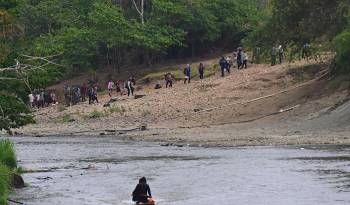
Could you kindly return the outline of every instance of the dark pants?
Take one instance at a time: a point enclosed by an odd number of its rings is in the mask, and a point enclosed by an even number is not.
[[[186,84],[187,80],[189,84],[191,79],[188,75],[188,78],[186,78],[185,77],[184,84]]]
[[[247,66],[247,60],[244,60],[243,63],[242,68],[245,68],[246,70]]]
[[[170,80],[171,81],[166,81],[166,88],[171,87],[172,87],[172,81]]]
[[[199,72],[199,75],[200,79],[204,79],[204,72]]]
[[[81,100],[83,102],[87,101],[86,100],[86,94],[84,93],[82,93]]]
[[[132,96],[134,93],[134,88],[133,87],[129,88],[128,86],[127,91],[128,91],[128,95],[129,97],[131,93]]]
[[[225,68],[223,67],[221,67],[221,76],[224,77]]]
[[[148,201],[148,196],[133,196],[133,199],[132,200],[138,203],[140,202],[145,203],[149,202]]]
[[[89,95],[89,104],[92,104],[93,103],[93,99],[92,95]]]
[[[238,69],[241,69],[242,65],[242,62],[239,60],[237,60],[237,63]]]
[[[99,104],[98,99],[96,95],[89,95],[89,104],[91,104],[95,102],[96,100],[97,104],[98,102]]]
[[[277,65],[276,64],[276,55],[271,55],[271,66]]]
[[[282,64],[283,58],[283,54],[279,54],[279,63]]]

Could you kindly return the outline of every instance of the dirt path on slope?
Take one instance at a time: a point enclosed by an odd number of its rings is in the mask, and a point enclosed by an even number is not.
[[[349,135],[346,129],[330,130],[317,128],[317,130],[302,128],[301,124],[314,116],[319,115],[320,111],[329,109],[347,97],[347,92],[335,92],[327,87],[328,80],[323,78],[318,80],[313,80],[323,75],[327,70],[327,65],[308,62],[298,62],[291,64],[285,64],[272,67],[263,65],[256,65],[245,70],[235,70],[228,76],[221,78],[219,73],[205,80],[193,79],[191,83],[184,85],[182,81],[175,82],[173,88],[154,90],[152,85],[141,85],[137,94],[146,95],[138,100],[125,96],[114,96],[118,99],[108,107],[103,107],[104,103],[93,105],[84,103],[64,109],[53,106],[35,112],[37,124],[27,126],[17,131],[22,133],[35,135],[90,134],[112,134],[126,139],[159,141],[166,144],[173,143],[210,146],[263,145],[278,144],[306,144],[329,143],[350,144]],[[272,97],[245,104],[239,103],[280,92],[288,89],[292,90]],[[147,125],[149,130],[141,132],[136,130],[142,125]],[[105,102],[110,101],[107,95],[100,96],[100,101]],[[272,114],[291,107],[296,108],[276,115]],[[295,89],[290,88],[306,83],[305,85]]]

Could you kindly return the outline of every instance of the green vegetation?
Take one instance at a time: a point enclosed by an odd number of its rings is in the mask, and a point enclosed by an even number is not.
[[[0,140],[0,205],[6,205],[7,203],[7,197],[9,192],[11,180],[12,172],[15,172],[17,168],[17,164],[16,157],[13,145],[11,141],[6,139],[7,140]]]
[[[66,114],[63,115],[60,121],[60,122],[64,123],[68,123],[74,121],[74,119],[71,115],[66,113]]]
[[[287,56],[290,61],[301,58],[301,51],[304,44],[309,43],[311,46],[311,55],[314,57],[318,56],[321,51],[329,51],[331,46],[336,49],[337,54],[334,72],[338,74],[350,73],[349,64],[350,43],[349,18],[350,5],[348,0],[326,0],[322,1],[316,0],[310,0],[306,1],[298,0],[272,0],[265,6],[265,18],[258,27],[248,35],[244,42],[251,47],[261,47],[264,52],[265,59],[269,59],[270,51],[273,45],[280,44],[287,48]],[[333,40],[333,45],[329,44]]]
[[[333,42],[334,42],[335,49],[337,53],[337,55],[335,61],[335,72],[343,74],[349,74],[350,76],[350,24],[349,22],[349,27],[348,29],[344,31],[335,38]]]
[[[13,169],[17,168],[17,162],[15,153],[13,145],[11,141],[9,140],[1,140],[0,143],[0,163],[1,163],[11,169]]]
[[[118,113],[122,114],[126,112],[126,108],[123,106],[113,106],[109,108],[108,107],[107,113],[109,114]]]
[[[14,66],[17,59],[21,64],[37,66],[25,72],[0,69],[0,87],[1,99],[0,106],[7,112],[1,112],[0,129],[7,129],[34,122],[23,105],[20,110],[8,108],[14,103],[18,107],[27,101],[28,94],[31,90],[44,87],[81,72],[89,73],[92,79],[105,68],[111,68],[118,72],[132,72],[126,68],[150,67],[156,63],[176,59],[195,57],[203,54],[216,53],[242,45],[253,48],[260,47],[263,61],[268,59],[272,45],[281,44],[285,46],[288,60],[300,59],[301,49],[305,43],[310,43],[313,54],[333,49],[337,52],[334,73],[350,73],[348,56],[350,51],[349,4],[348,0],[310,0],[306,1],[298,0],[140,0],[131,1],[127,0],[110,0],[11,0],[9,1],[0,1],[0,50],[0,68]],[[24,55],[47,57],[55,63],[39,62]],[[182,70],[171,69],[176,78],[182,77]],[[163,73],[147,77],[157,79],[163,79]],[[197,68],[192,68],[195,77]],[[211,67],[206,74],[211,76]]]
[[[0,1],[0,26],[1,30],[0,39],[0,68],[16,65],[15,58],[23,65],[36,65],[35,69],[29,69],[26,73],[0,69],[0,92],[10,96],[15,96],[20,101],[27,102],[28,95],[32,90],[44,87],[81,72],[94,73],[101,72],[106,67],[115,69],[116,73],[126,71],[124,66],[139,65],[149,68],[152,64],[166,60],[199,55],[238,45],[241,39],[257,26],[261,17],[259,0],[200,0],[196,1],[188,0],[135,0],[136,6],[129,0],[114,1],[110,0],[42,0],[38,1],[26,0],[12,0],[8,1]],[[31,118],[27,118],[20,123],[6,120],[8,113],[4,113],[2,118],[1,129],[7,129],[32,122]],[[47,57],[55,63],[38,62],[23,55]],[[22,114],[11,110],[11,115]],[[14,80],[9,78],[25,79],[25,83],[21,80]],[[143,14],[141,16],[139,10],[143,10]],[[35,59],[40,61],[40,57]]]
[[[87,115],[86,114],[86,118],[91,119],[95,119],[100,118],[106,115],[105,114],[105,113],[96,109],[90,113]]]
[[[7,130],[10,132],[9,128],[16,128],[24,125],[30,123],[34,123],[33,116],[31,115],[29,110],[25,104],[19,99],[12,95],[7,94],[0,91],[0,130],[5,129],[3,130]]]

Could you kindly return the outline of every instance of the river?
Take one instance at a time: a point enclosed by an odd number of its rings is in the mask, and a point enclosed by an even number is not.
[[[100,137],[15,137],[11,139],[15,144],[20,166],[27,170],[40,171],[23,174],[23,178],[30,185],[23,189],[15,190],[11,197],[28,205],[123,205],[132,204],[130,194],[141,176],[147,177],[153,194],[159,205],[243,205],[262,204],[275,205],[350,204],[350,146],[267,147],[218,148],[182,147],[160,146],[154,143],[129,141],[123,141],[114,137],[102,136]]]

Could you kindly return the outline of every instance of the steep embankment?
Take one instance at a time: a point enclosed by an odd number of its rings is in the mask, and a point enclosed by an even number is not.
[[[50,134],[113,134],[130,139],[142,139],[181,143],[219,145],[295,144],[314,143],[350,143],[347,133],[349,119],[347,113],[350,113],[349,106],[333,107],[345,99],[348,94],[346,90],[340,88],[336,89],[331,86],[327,77],[327,64],[303,61],[271,67],[264,65],[255,65],[246,70],[239,70],[233,69],[232,73],[223,78],[219,76],[218,68],[214,74],[216,60],[208,60],[205,64],[211,76],[203,80],[193,79],[191,83],[184,85],[182,81],[176,82],[173,88],[157,90],[153,89],[154,84],[159,81],[164,72],[151,73],[147,75],[151,84],[138,84],[137,93],[146,96],[136,99],[125,96],[119,96],[115,93],[116,102],[111,103],[109,107],[103,107],[104,103],[110,100],[107,94],[101,94],[100,99],[103,103],[92,105],[85,103],[67,108],[60,106],[47,108],[35,112],[38,124],[25,127],[21,131],[25,133]],[[128,132],[119,130],[133,130],[146,123],[149,131],[139,132]],[[181,72],[174,66],[172,72],[179,76]],[[340,119],[336,127],[330,125],[337,121],[333,118]],[[198,66],[195,62],[193,69]],[[335,113],[340,112],[341,116]]]

